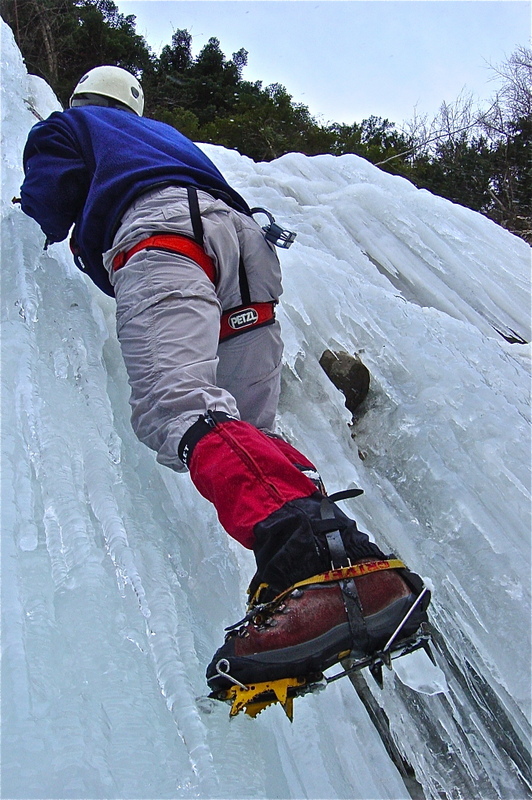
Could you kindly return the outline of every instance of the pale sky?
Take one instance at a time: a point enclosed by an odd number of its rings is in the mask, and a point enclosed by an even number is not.
[[[452,102],[463,92],[471,93],[485,104],[498,87],[489,66],[503,63],[519,45],[530,46],[531,8],[528,0],[114,0],[122,14],[136,16],[136,29],[157,54],[165,44],[170,44],[173,30],[186,28],[193,36],[192,53],[196,56],[210,37],[217,37],[227,58],[242,47],[248,50],[248,66],[244,68],[243,77],[249,81],[261,80],[264,86],[276,82],[284,85],[295,101],[304,103],[320,122],[358,122],[371,115],[385,117],[398,124],[417,115],[435,115],[443,101]]]

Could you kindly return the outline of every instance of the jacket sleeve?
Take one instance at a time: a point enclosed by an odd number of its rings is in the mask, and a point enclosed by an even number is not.
[[[25,179],[21,188],[21,206],[24,213],[36,220],[50,243],[64,240],[82,209],[86,199],[90,183],[90,174],[75,136],[69,125],[63,120],[60,112],[56,112],[46,120],[37,124],[31,129],[24,151],[23,160]]]

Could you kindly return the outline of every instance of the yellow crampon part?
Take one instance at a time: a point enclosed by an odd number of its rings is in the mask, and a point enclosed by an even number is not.
[[[223,699],[232,702],[230,716],[234,718],[241,710],[254,719],[264,708],[277,702],[281,704],[289,720],[293,721],[293,695],[289,696],[290,690],[297,690],[305,686],[307,682],[305,678],[286,678],[277,680],[252,684],[246,687],[235,685],[225,691]]]

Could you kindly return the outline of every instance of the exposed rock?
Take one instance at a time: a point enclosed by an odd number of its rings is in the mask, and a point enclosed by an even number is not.
[[[354,356],[344,351],[336,352],[325,350],[319,361],[320,365],[328,376],[334,386],[344,394],[346,408],[353,414],[367,396],[370,383],[370,373],[358,356]]]

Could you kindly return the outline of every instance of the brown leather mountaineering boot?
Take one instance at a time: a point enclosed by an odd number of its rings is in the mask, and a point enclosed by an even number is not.
[[[319,676],[326,669],[346,657],[363,658],[380,650],[385,646],[414,604],[421,590],[421,580],[396,559],[391,558],[378,561],[365,559],[350,567],[333,570],[300,583],[267,604],[255,603],[248,617],[229,631],[224,644],[216,653],[207,671],[207,679],[212,691],[228,689],[235,680],[244,685],[288,678]],[[413,635],[427,618],[425,611],[429,599],[427,595],[426,600],[418,604],[405,623],[398,638],[402,640]]]
[[[257,523],[253,529],[253,548],[258,569],[250,585],[249,614],[229,629],[224,643],[216,652],[207,669],[207,681],[215,698],[226,699],[226,690],[250,688],[243,700],[254,699],[255,684],[301,679],[305,686],[321,680],[324,670],[345,658],[366,660],[387,646],[393,636],[396,644],[414,635],[425,621],[430,595],[424,589],[422,580],[394,556],[386,556],[357,526],[356,522],[345,515],[335,502],[361,494],[358,489],[326,497],[319,489],[309,496],[289,500]]]

